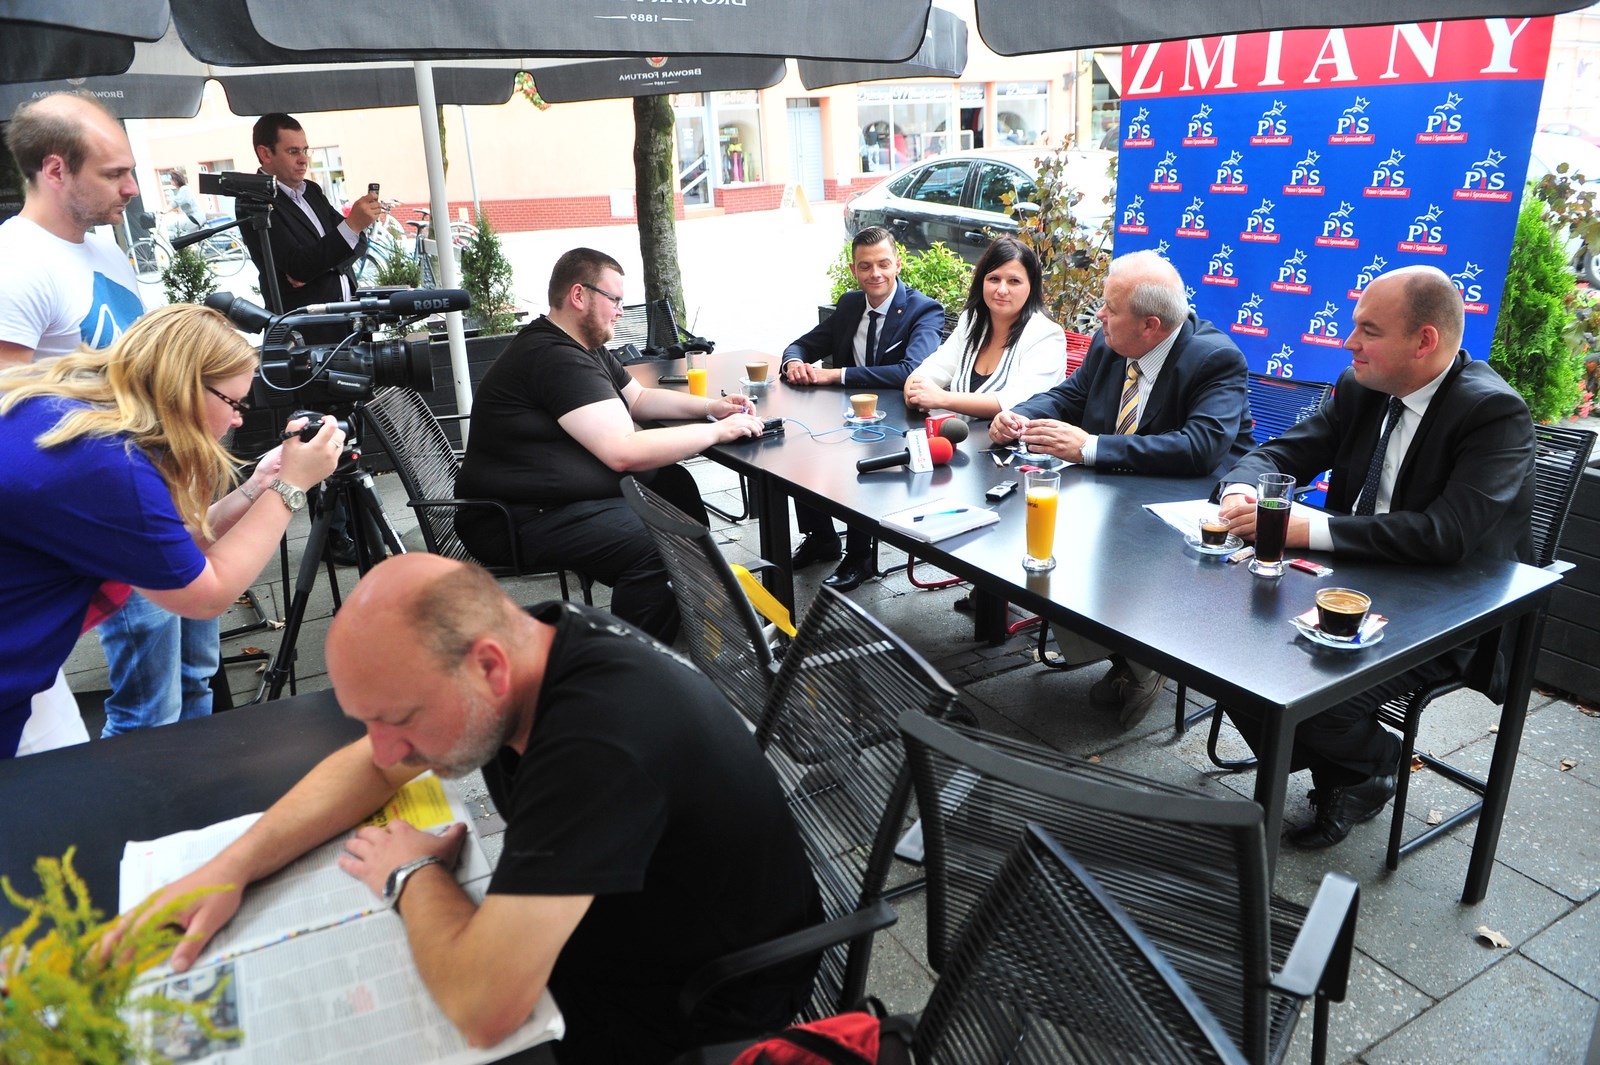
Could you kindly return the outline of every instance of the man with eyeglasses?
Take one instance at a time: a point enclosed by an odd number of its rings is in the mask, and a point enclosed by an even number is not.
[[[366,251],[366,239],[361,232],[382,213],[377,194],[370,192],[351,203],[347,218],[331,205],[320,186],[307,178],[311,158],[306,135],[299,122],[288,114],[273,113],[262,116],[253,126],[252,139],[261,172],[275,177],[279,181],[269,235],[282,306],[268,308],[277,311],[293,311],[308,305],[351,300],[356,289],[353,266]],[[265,272],[263,251],[258,230],[246,227],[241,233],[258,271]]]
[[[0,226],[0,368],[69,353],[82,345],[100,349],[112,343],[145,311],[130,262],[114,242],[91,230],[120,222],[127,204],[137,193],[132,149],[118,120],[92,96],[61,93],[26,102],[17,108],[7,128],[7,141],[26,186],[23,211]],[[182,619],[135,593],[98,628],[107,663],[111,694],[106,698],[103,737],[211,713],[209,680],[219,666],[218,621]],[[54,686],[36,695],[21,751],[42,750],[88,740],[87,732],[63,672],[58,672]]]
[[[512,509],[520,558],[528,566],[573,569],[612,587],[611,613],[669,644],[678,630],[678,612],[665,569],[646,528],[621,497],[620,480],[630,473],[690,516],[706,524],[707,514],[692,476],[677,463],[715,444],[760,435],[762,425],[745,396],[700,397],[669,389],[646,388],[633,379],[606,347],[622,314],[623,270],[615,259],[594,249],[576,248],[557,259],[548,288],[549,313],[523,328],[489,370],[474,397],[472,431],[457,483],[457,496],[499,499]],[[512,549],[502,516],[485,508],[466,508],[457,517],[457,531],[476,558],[490,565],[510,562]],[[638,423],[684,421],[690,424],[644,429]]]

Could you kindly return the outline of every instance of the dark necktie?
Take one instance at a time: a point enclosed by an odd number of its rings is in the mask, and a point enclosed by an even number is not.
[[[1399,397],[1390,396],[1386,412],[1386,422],[1378,442],[1356,506],[1353,513],[1359,516],[1373,515],[1382,471],[1390,438],[1400,419],[1405,406]]]
[[[1129,434],[1135,432],[1138,422],[1138,384],[1141,373],[1139,363],[1130,358],[1127,362],[1124,388],[1122,393],[1116,430],[1116,434]]]
[[[873,365],[876,346],[879,320],[882,316],[882,312],[874,311],[868,311],[869,322],[862,365],[867,366]]]

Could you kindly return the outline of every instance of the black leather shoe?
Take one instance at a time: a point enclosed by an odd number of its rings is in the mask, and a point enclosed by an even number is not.
[[[841,540],[838,535],[816,533],[807,535],[792,555],[792,567],[797,570],[817,563],[838,560],[842,554]]]
[[[871,555],[847,555],[834,573],[824,580],[823,584],[842,593],[852,591],[869,578],[878,575]]]
[[[350,536],[329,535],[324,545],[324,557],[335,564],[342,566],[358,566],[358,558],[356,546],[354,541]]]
[[[1292,830],[1287,837],[1291,844],[1304,849],[1322,849],[1343,841],[1355,825],[1371,820],[1381,812],[1396,792],[1396,777],[1392,774],[1372,777],[1353,785],[1319,790],[1316,817],[1312,824]]]

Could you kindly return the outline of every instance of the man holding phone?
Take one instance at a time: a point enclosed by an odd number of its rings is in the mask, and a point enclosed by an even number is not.
[[[300,123],[288,114],[273,113],[262,116],[253,126],[252,137],[261,172],[276,177],[278,184],[272,227],[268,230],[282,306],[268,308],[279,312],[296,310],[308,305],[352,300],[356,289],[353,266],[366,252],[366,239],[362,232],[381,215],[376,185],[369,185],[367,194],[351,203],[347,218],[331,205],[320,186],[307,178],[310,161],[307,137]],[[259,232],[246,228],[242,234],[258,271],[266,272]]]

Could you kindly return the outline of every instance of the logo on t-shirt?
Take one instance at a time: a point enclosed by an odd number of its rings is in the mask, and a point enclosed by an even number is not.
[[[93,276],[93,292],[89,309],[81,325],[80,331],[84,343],[93,348],[104,348],[116,340],[144,311],[138,295],[97,271]]]

